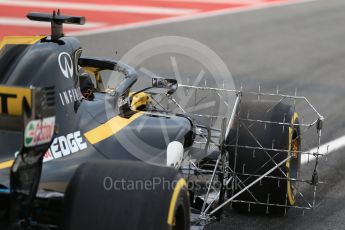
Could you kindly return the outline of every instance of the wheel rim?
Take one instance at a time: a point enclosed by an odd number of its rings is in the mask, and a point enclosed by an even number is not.
[[[300,146],[301,142],[300,133],[299,127],[291,125],[291,127],[289,127],[289,153],[288,151],[289,156],[292,155],[292,157],[288,162],[287,160],[286,166],[288,170],[287,175],[287,196],[289,203],[289,205],[294,205],[295,203],[295,197],[297,193],[298,184],[296,180],[297,180],[299,176],[300,160]],[[297,113],[295,113],[292,119],[292,124],[298,124],[298,117]]]

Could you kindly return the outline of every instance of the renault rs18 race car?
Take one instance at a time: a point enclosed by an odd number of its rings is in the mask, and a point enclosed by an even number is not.
[[[227,206],[244,213],[275,214],[285,214],[291,208],[310,209],[315,206],[315,193],[318,182],[317,176],[318,152],[308,152],[302,149],[302,131],[316,126],[316,137],[319,144],[323,118],[305,97],[284,95],[279,93],[247,92],[240,90],[183,85],[176,80],[152,76],[152,83],[137,91],[132,90],[139,77],[135,69],[118,61],[100,58],[82,56],[82,47],[77,38],[63,36],[63,24],[84,24],[85,17],[54,14],[30,13],[26,16],[32,20],[50,22],[52,30],[51,36],[5,37],[0,44],[0,223],[1,229],[23,228],[29,229],[188,229],[192,226],[203,226],[222,217],[222,212]],[[192,93],[212,92],[224,101],[230,94],[236,99],[223,115],[211,116],[206,114],[188,113],[173,96],[179,90],[188,90]],[[315,166],[309,177],[301,176],[301,161],[303,154],[315,160]],[[102,80],[106,71],[120,73],[114,75],[120,83],[113,89],[107,87]],[[304,111],[309,107],[311,122],[303,122],[303,116],[297,113],[300,100]],[[311,196],[306,196],[301,193],[309,190],[302,184],[311,185]]]

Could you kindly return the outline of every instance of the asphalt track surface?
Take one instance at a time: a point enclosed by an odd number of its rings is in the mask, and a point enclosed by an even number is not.
[[[229,67],[237,87],[242,83],[249,88],[254,88],[261,84],[264,90],[274,90],[277,85],[292,93],[296,87],[299,95],[306,95],[326,119],[322,139],[323,143],[345,135],[345,119],[343,113],[345,109],[345,43],[345,0],[325,0],[238,13],[202,19],[100,34],[80,37],[84,47],[84,54],[89,55],[113,58],[119,58],[135,45],[152,37],[171,35],[183,36],[194,39],[203,43],[215,51]],[[226,213],[226,218],[207,227],[207,229],[345,229],[345,156],[342,149],[328,156],[327,161],[323,160],[319,171],[320,179],[328,183],[319,187],[318,196],[319,207],[302,215],[301,211],[291,210],[286,216],[274,217],[237,214],[229,209]],[[304,166],[306,170],[311,168],[312,164]],[[161,63],[154,63],[158,68]],[[315,140],[311,145],[317,145]]]

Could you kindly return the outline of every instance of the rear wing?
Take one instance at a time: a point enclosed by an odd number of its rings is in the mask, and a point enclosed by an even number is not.
[[[40,179],[42,167],[43,157],[45,153],[49,148],[55,133],[55,92],[54,87],[38,88],[30,88],[6,86],[0,85],[0,130],[7,131],[15,131],[23,133],[23,143],[18,154],[16,156],[10,172],[10,192],[12,197],[11,202],[11,217],[15,219],[21,218],[29,220],[30,216],[18,216],[21,210],[29,210],[32,202],[36,195]]]
[[[53,87],[41,88],[28,88],[20,87],[4,86],[0,85],[0,130],[15,131],[24,132],[27,123],[28,123],[32,120],[40,119],[54,116],[55,112],[55,93]]]

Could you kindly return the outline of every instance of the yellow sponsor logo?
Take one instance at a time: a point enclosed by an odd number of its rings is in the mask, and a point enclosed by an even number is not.
[[[31,98],[32,96],[31,89],[27,88],[0,86],[0,114],[6,114],[15,116],[19,116],[22,115],[23,106],[23,101],[25,100],[27,104],[31,107]]]

